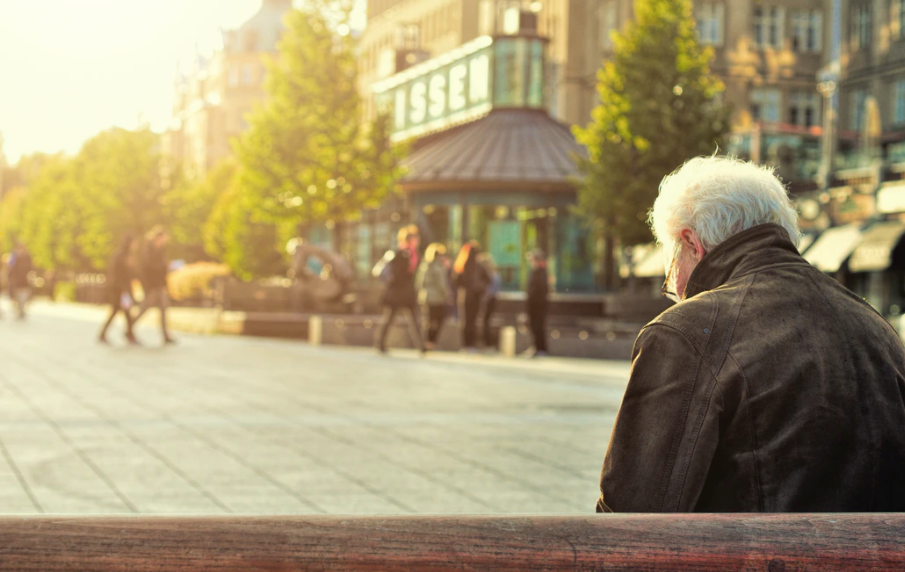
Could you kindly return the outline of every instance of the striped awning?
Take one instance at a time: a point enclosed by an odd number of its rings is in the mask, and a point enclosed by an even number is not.
[[[806,260],[823,272],[833,273],[839,270],[861,241],[862,235],[859,224],[852,224],[831,228],[823,232],[810,248],[802,255]]]

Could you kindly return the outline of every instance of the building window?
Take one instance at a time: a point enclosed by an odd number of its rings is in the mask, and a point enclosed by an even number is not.
[[[864,124],[867,93],[865,90],[856,90],[851,93],[850,100],[850,117],[849,126],[852,131],[860,131]]]
[[[703,44],[715,45],[720,46],[723,42],[724,5],[720,3],[705,2],[699,5],[696,14],[696,20],[699,39]]]
[[[852,7],[852,15],[850,33],[850,37],[851,45],[853,50],[859,50],[868,48],[871,43],[872,30],[871,11],[871,6],[867,4],[857,5]]]
[[[258,36],[257,32],[253,30],[246,31],[244,38],[244,48],[246,52],[254,52],[258,50]]]
[[[249,85],[253,84],[254,80],[254,66],[250,64],[246,64],[242,70],[242,81],[243,85]]]
[[[895,81],[893,92],[893,124],[905,124],[905,78]]]
[[[771,47],[777,49],[783,48],[784,32],[784,18],[785,12],[783,8],[779,7],[754,7],[754,34],[755,44],[759,47]]]
[[[756,89],[752,90],[750,99],[751,103],[751,113],[753,121],[774,122],[780,122],[780,111],[781,107],[780,102],[781,97],[778,89]]]
[[[789,122],[795,125],[809,128],[820,124],[820,113],[821,99],[818,93],[811,91],[795,91],[790,94],[789,111]]]
[[[814,52],[821,51],[822,47],[822,12],[818,10],[801,10],[792,12],[791,16],[792,24],[792,49],[798,52]]]
[[[891,34],[894,39],[901,39],[905,38],[905,0],[890,0],[890,12]]]
[[[612,36],[612,32],[618,29],[618,21],[617,4],[615,0],[611,0],[601,3],[598,7],[598,28],[599,32],[598,41],[598,46],[600,50],[608,50],[613,47]]]

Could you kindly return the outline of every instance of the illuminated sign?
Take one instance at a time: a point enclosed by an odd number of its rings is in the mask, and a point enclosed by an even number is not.
[[[392,114],[392,140],[400,140],[415,137],[474,119],[488,113],[494,106],[543,107],[543,41],[537,38],[512,37],[494,40],[489,37],[480,37],[444,55],[417,65],[373,85],[377,105],[382,110]]]

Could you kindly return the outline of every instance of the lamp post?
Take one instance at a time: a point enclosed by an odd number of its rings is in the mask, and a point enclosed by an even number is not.
[[[840,54],[841,46],[841,0],[832,0],[832,7],[830,37],[830,55],[828,63],[817,75],[818,84],[817,90],[823,97],[823,126],[821,146],[821,164],[818,176],[818,187],[822,193],[828,193],[833,181],[834,162],[837,149],[837,134],[839,98],[838,87],[841,74]],[[829,200],[825,205],[829,210]]]

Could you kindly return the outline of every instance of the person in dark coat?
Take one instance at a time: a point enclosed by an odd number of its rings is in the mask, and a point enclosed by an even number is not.
[[[496,348],[491,323],[495,312],[497,303],[497,297],[501,288],[501,277],[495,262],[491,254],[485,252],[479,256],[479,262],[485,270],[489,278],[489,282],[484,294],[483,309],[481,317],[482,327],[482,335],[485,348],[489,350]]]
[[[132,320],[136,324],[149,308],[156,307],[159,311],[164,344],[175,344],[175,340],[170,335],[168,331],[166,315],[169,299],[167,283],[167,276],[169,269],[169,263],[166,253],[166,248],[169,238],[166,232],[160,227],[156,227],[148,233],[140,259],[140,265],[139,278],[145,295],[138,312]]]
[[[403,313],[408,323],[409,332],[415,347],[423,353],[426,349],[419,328],[418,296],[415,284],[415,275],[420,262],[418,249],[420,238],[417,227],[410,225],[400,230],[397,237],[399,249],[390,253],[374,268],[374,274],[382,278],[387,283],[383,299],[383,316],[378,335],[377,348],[382,353],[387,353],[386,342],[389,331],[397,314]]]
[[[106,279],[108,298],[112,310],[99,335],[99,343],[108,344],[106,334],[112,322],[118,313],[122,313],[127,321],[126,338],[131,345],[140,345],[133,332],[133,322],[130,309],[134,303],[132,288],[132,282],[135,276],[133,250],[135,241],[133,235],[126,235],[115,252],[109,264]]]
[[[532,357],[543,357],[548,355],[547,334],[548,297],[549,293],[549,279],[545,254],[542,250],[536,249],[529,254],[529,261],[532,269],[529,276],[526,308],[533,341],[533,350]]]
[[[481,253],[480,245],[475,240],[465,244],[460,251],[454,266],[456,277],[456,286],[461,295],[461,308],[460,315],[463,319],[462,338],[462,348],[467,351],[476,351],[477,339],[477,324],[482,303],[487,289],[491,281],[486,269],[478,260]]]
[[[18,319],[23,321],[26,317],[25,308],[30,296],[29,274],[33,271],[33,263],[30,254],[22,243],[17,243],[14,251],[9,261],[8,277],[10,297],[15,305]]]
[[[671,256],[663,292],[677,303],[643,328],[634,345],[630,377],[603,464],[597,512],[905,512],[905,349],[896,331],[868,304],[803,259],[798,252],[798,215],[783,185],[770,168],[723,157],[693,159],[663,181],[651,215],[656,236]]]

